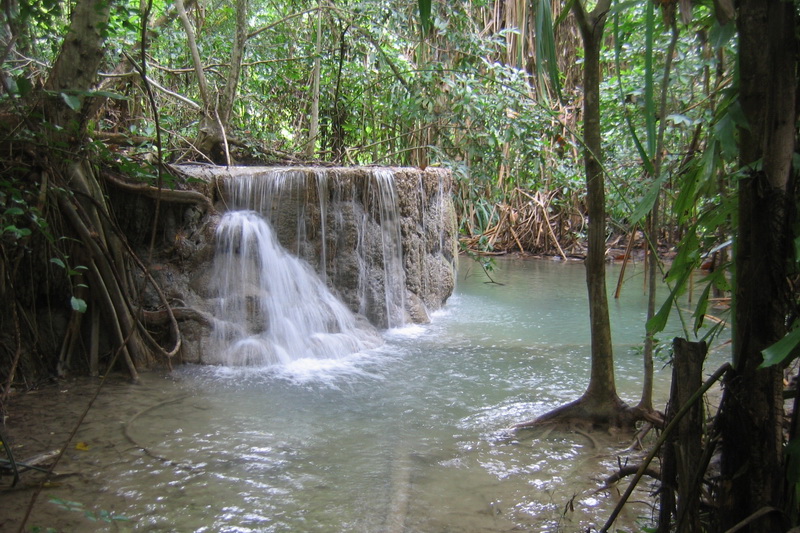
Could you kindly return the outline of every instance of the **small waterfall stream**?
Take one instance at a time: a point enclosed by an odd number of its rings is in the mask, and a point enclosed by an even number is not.
[[[231,366],[266,366],[287,363],[300,358],[335,359],[378,346],[382,342],[379,333],[362,316],[354,314],[326,285],[328,188],[326,172],[314,172],[315,186],[308,187],[306,173],[284,169],[277,169],[267,173],[239,176],[228,181],[229,211],[224,214],[216,232],[216,250],[211,284],[218,297],[215,314],[219,321],[212,334],[223,364]],[[405,324],[405,277],[399,213],[393,171],[381,169],[371,173],[366,193],[374,196],[379,214],[382,257],[377,258],[363,245],[367,237],[369,212],[358,212],[358,273],[359,313],[366,315],[369,302],[365,296],[369,277],[377,273],[383,288],[385,325],[391,329]],[[293,210],[295,222],[293,255],[279,243],[270,221],[281,211],[284,215]],[[316,195],[317,225],[313,230],[322,235],[319,244],[313,244],[306,237],[309,231],[307,214],[309,189]],[[302,256],[317,256],[319,264],[314,268]]]
[[[302,358],[338,358],[380,345],[381,341],[376,331],[363,321],[359,322],[350,310],[332,294],[308,264],[287,252],[277,241],[268,222],[255,211],[231,211],[224,215],[217,230],[217,253],[213,279],[220,297],[216,316],[222,317],[213,333],[222,353],[222,361],[229,366],[264,366],[285,363]]]
[[[393,172],[382,169],[374,172],[374,183],[379,200],[381,224],[381,235],[383,254],[383,265],[384,287],[388,328],[402,327],[405,323],[405,275],[403,267],[401,234],[396,193],[394,185]]]

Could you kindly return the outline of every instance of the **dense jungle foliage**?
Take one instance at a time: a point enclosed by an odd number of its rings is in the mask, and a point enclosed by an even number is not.
[[[511,251],[585,257],[592,187],[601,176],[600,259],[626,259],[632,249],[651,250],[651,284],[659,271],[673,289],[664,302],[651,299],[647,338],[662,328],[670,307],[701,265],[707,271],[687,334],[700,330],[710,304],[731,304],[734,333],[731,367],[722,370],[727,390],[722,413],[705,439],[722,450],[721,473],[701,524],[697,509],[690,529],[675,524],[668,508],[663,529],[783,531],[798,523],[797,417],[784,415],[783,374],[797,353],[796,272],[797,2],[784,0],[572,1],[467,0],[449,3],[394,1],[272,3],[255,0],[34,1],[2,0],[0,14],[0,224],[2,245],[0,293],[5,300],[0,337],[2,400],[15,384],[76,370],[68,357],[81,335],[81,320],[91,299],[102,306],[118,346],[108,368],[120,359],[134,378],[137,367],[168,358],[180,348],[180,333],[170,312],[168,334],[154,340],[135,305],[135,273],[144,270],[121,238],[103,187],[110,184],[144,195],[171,191],[170,201],[204,204],[181,188],[165,164],[194,161],[217,164],[440,165],[452,169],[457,181],[458,219],[465,251],[483,257]],[[52,299],[70,302],[62,334],[44,340],[36,319]],[[596,71],[597,93],[583,75]],[[700,501],[700,481],[689,494]],[[641,409],[652,412],[644,391]],[[657,258],[672,255],[669,269]]]
[[[91,107],[87,127],[100,157],[117,162],[121,171],[154,180],[157,149],[164,161],[211,160],[224,163],[226,144],[232,161],[243,163],[309,160],[339,164],[444,165],[459,177],[460,222],[467,246],[485,252],[517,250],[540,253],[580,253],[585,230],[580,134],[582,52],[573,17],[559,2],[462,2],[434,11],[428,36],[423,37],[414,2],[367,2],[339,5],[296,2],[283,6],[243,2],[185,2],[194,45],[172,2],[153,2],[148,14],[145,47],[141,49],[141,13],[137,2],[116,2],[112,10],[99,84],[90,94],[69,94],[69,103]],[[736,106],[728,99],[733,66],[733,24],[719,25],[710,4],[696,6],[690,25],[681,25],[664,107],[664,197],[676,198],[681,189],[676,182],[682,173],[700,172],[698,183],[683,203],[696,208],[725,196],[724,168],[735,160]],[[669,46],[670,30],[645,2],[625,2],[615,6],[603,56],[602,125],[606,172],[609,176],[609,231],[620,237],[633,229],[635,207],[649,189],[651,179],[641,149],[654,156],[660,80]],[[68,23],[69,7],[61,2],[9,3],[7,28],[16,38],[5,59],[8,112],[20,111],[36,87],[44,84]],[[220,120],[227,143],[203,143],[199,133]],[[665,228],[667,242],[676,243],[685,225],[670,213]],[[318,106],[316,132],[311,134],[314,105]],[[205,109],[215,109],[214,120],[202,119]],[[22,123],[12,134],[26,135]],[[199,67],[191,55],[198,51]],[[244,11],[243,25],[236,11]]]

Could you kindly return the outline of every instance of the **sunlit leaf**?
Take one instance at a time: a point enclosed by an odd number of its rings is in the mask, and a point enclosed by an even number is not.
[[[71,299],[71,305],[72,309],[80,313],[85,313],[88,307],[86,301],[82,299],[73,296]]]
[[[691,126],[695,123],[692,119],[683,114],[675,113],[676,114],[671,114],[666,117],[666,121],[667,120],[671,122],[675,125],[680,125]]]
[[[63,100],[67,105],[68,107],[74,111],[78,111],[81,106],[81,100],[77,96],[65,93],[61,93],[60,95]]]

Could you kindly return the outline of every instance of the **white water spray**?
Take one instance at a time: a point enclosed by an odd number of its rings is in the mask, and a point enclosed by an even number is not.
[[[216,316],[221,320],[214,333],[224,364],[235,366],[265,366],[288,363],[303,358],[340,358],[378,345],[382,342],[377,332],[367,324],[359,321],[353,313],[332,294],[308,264],[286,252],[277,241],[270,226],[260,214],[253,211],[232,211],[224,214],[217,230],[217,245],[213,281],[219,298]]]

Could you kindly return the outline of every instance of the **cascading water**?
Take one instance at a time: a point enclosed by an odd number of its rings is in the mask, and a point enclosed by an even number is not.
[[[383,265],[384,287],[388,328],[394,328],[405,325],[405,275],[403,266],[401,232],[394,184],[393,173],[387,170],[376,170],[373,175],[379,201],[381,225],[381,235],[383,254]]]
[[[307,263],[289,254],[279,244],[266,220],[255,211],[230,211],[223,216],[217,230],[217,252],[213,279],[220,297],[216,316],[220,319],[213,335],[222,353],[222,361],[229,366],[265,366],[284,363],[303,358],[338,358],[379,345],[382,341],[375,330],[357,319],[349,309],[332,294]]]
[[[346,189],[337,188],[332,197],[338,209],[329,217],[329,187],[327,174],[324,170],[272,169],[268,171],[234,177],[227,181],[229,208],[217,229],[217,249],[212,283],[219,300],[216,316],[224,318],[215,329],[214,337],[225,365],[271,365],[305,357],[336,358],[380,344],[375,328],[367,327],[350,310],[357,311],[382,326],[396,328],[406,323],[406,286],[399,214],[393,171],[380,169],[369,172],[363,181],[350,180]],[[335,258],[328,264],[328,246],[336,251],[347,244],[340,241],[348,227],[355,232],[355,266],[340,270]],[[327,288],[329,266],[335,277],[356,275],[349,308]],[[288,242],[293,256],[280,245],[273,227],[280,228],[281,242]],[[343,224],[341,209],[348,211],[348,223]],[[370,208],[360,203],[365,197]],[[326,226],[331,223],[333,231],[328,233]]]

